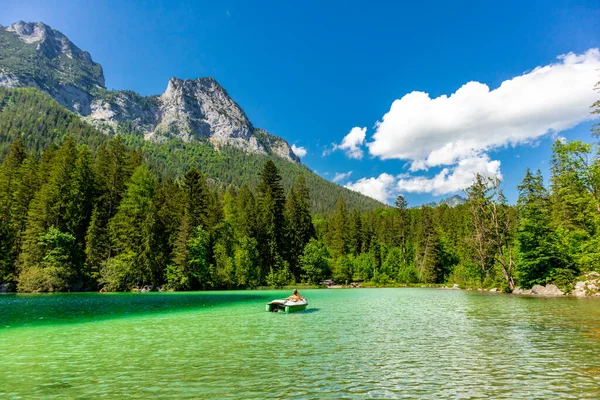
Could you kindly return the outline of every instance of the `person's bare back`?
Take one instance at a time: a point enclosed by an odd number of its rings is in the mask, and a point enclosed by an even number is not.
[[[293,295],[288,297],[287,300],[295,301],[299,301],[304,299],[299,293],[296,288],[295,290],[294,288]]]

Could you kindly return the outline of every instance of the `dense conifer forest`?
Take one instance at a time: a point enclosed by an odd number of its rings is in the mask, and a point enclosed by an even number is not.
[[[461,205],[411,208],[400,195],[393,206],[375,208],[350,191],[339,190],[333,211],[324,206],[325,187],[292,163],[255,157],[252,164],[237,164],[238,154],[171,142],[168,152],[157,144],[143,142],[133,134],[108,138],[34,89],[0,90],[0,152],[3,156],[0,171],[0,282],[12,283],[20,291],[130,290],[145,287],[179,290],[252,288],[264,285],[279,286],[303,282],[314,284],[330,277],[340,283],[358,281],[376,285],[457,283],[464,286],[499,287],[507,291],[536,284],[555,283],[566,291],[581,273],[600,269],[600,164],[597,144],[555,141],[548,187],[539,171],[527,171],[519,187],[518,204],[508,205],[500,181],[477,176],[466,192],[467,201]],[[193,157],[202,158],[206,169],[194,167]],[[224,177],[229,174],[230,178],[215,182],[206,175]],[[243,169],[257,168],[253,175]],[[592,111],[600,112],[598,101]]]

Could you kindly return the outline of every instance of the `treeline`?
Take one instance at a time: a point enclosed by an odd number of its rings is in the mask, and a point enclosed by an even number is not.
[[[473,185],[467,189],[467,202],[452,208],[446,205],[408,209],[403,197],[399,196],[393,209],[384,209],[364,214],[349,212],[341,200],[334,216],[317,224],[319,235],[331,251],[333,277],[339,282],[362,280],[379,284],[402,283],[455,283],[471,287],[498,287],[510,292],[518,286],[528,288],[536,284],[554,283],[564,290],[569,290],[580,273],[592,271],[600,272],[600,160],[597,146],[577,141],[566,143],[556,141],[553,150],[550,187],[546,188],[540,172],[527,171],[522,182],[518,187],[519,194],[517,206],[508,205],[499,180],[476,176]]]
[[[276,165],[268,160],[260,171],[261,180],[255,191],[244,185],[223,190],[209,186],[203,173],[193,168],[177,181],[156,173],[148,166],[140,152],[129,149],[118,137],[92,151],[68,138],[62,146],[49,149],[39,157],[25,149],[21,140],[14,141],[0,168],[0,281],[16,283],[20,291],[129,290],[149,285],[177,290],[246,288],[264,285],[281,286],[297,282],[318,283],[329,276],[341,283],[360,281],[375,284],[457,283],[467,286],[501,287],[507,290],[552,282],[567,290],[579,273],[600,269],[600,166],[596,147],[580,142],[554,143],[551,184],[547,190],[540,173],[527,172],[519,188],[518,206],[508,206],[499,181],[477,176],[467,192],[467,203],[454,207],[447,206],[411,208],[400,195],[393,206],[366,213],[349,210],[343,197],[339,199],[335,212],[329,217],[311,216],[310,192],[302,175],[286,194]]]
[[[226,186],[207,180],[204,169],[190,168],[181,171],[184,165],[206,164],[211,171],[223,162],[230,164],[227,174],[239,166],[238,158],[201,147],[173,143],[172,152],[145,142],[134,148],[135,136],[107,138],[36,90],[0,90],[0,143],[12,142],[9,148],[0,148],[5,155],[0,166],[0,282],[13,283],[20,291],[125,290],[147,286],[178,290],[244,288],[266,285],[281,286],[297,282],[318,283],[329,276],[340,283],[359,281],[380,285],[393,284],[454,283],[475,287],[498,287],[508,290],[553,282],[566,291],[581,272],[600,271],[600,146],[579,141],[554,143],[549,184],[547,188],[540,173],[528,171],[519,187],[518,205],[508,205],[499,181],[478,176],[466,191],[467,201],[464,205],[411,208],[400,195],[393,206],[367,211],[349,205],[340,191],[334,213],[322,212],[323,193],[330,186],[317,186],[319,194],[309,189],[313,175],[282,174],[281,169],[293,164],[263,159],[261,165],[254,164],[256,180],[240,181]],[[594,114],[600,110],[598,101],[593,107]],[[295,175],[294,183],[284,184]]]
[[[246,184],[238,189],[232,186],[223,192],[209,187],[202,172],[192,168],[178,181],[160,177],[150,169],[139,152],[129,149],[119,137],[93,151],[69,138],[58,148],[49,149],[39,157],[26,151],[20,138],[14,142],[0,169],[0,279],[5,282],[16,282],[20,291],[125,290],[143,286],[163,286],[177,290],[254,287],[266,284],[279,286],[302,278],[300,259],[306,246],[315,235],[311,217],[309,190],[302,175],[288,194],[284,193],[279,174],[273,162],[268,161],[262,170],[260,183],[254,193]]]

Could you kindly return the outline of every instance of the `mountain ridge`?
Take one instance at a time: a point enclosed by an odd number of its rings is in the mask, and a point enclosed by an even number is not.
[[[104,132],[113,134],[117,132],[120,124],[127,123],[147,140],[159,142],[175,137],[187,143],[206,139],[217,149],[223,146],[232,146],[251,153],[273,155],[300,165],[300,160],[285,140],[253,125],[243,110],[214,78],[210,77],[183,80],[175,77],[169,80],[166,90],[161,95],[144,96],[129,90],[113,91],[106,88],[102,66],[92,60],[91,54],[80,49],[63,34],[42,22],[30,23],[20,21],[7,27],[0,26],[0,47],[9,50],[0,54],[0,86],[12,88],[33,86],[45,91],[61,104]]]
[[[6,152],[10,143],[20,137],[26,140],[27,147],[39,155],[50,146],[61,144],[67,136],[75,136],[77,141],[93,148],[104,140],[102,136],[120,135],[128,146],[139,149],[153,167],[166,176],[177,178],[184,174],[192,167],[202,170],[223,189],[232,184],[238,187],[243,184],[254,186],[259,180],[259,172],[267,159],[273,159],[281,172],[286,192],[300,175],[304,174],[314,196],[312,208],[316,214],[327,214],[333,210],[340,196],[345,198],[350,208],[366,211],[385,206],[372,198],[333,183],[317,175],[301,163],[285,140],[253,125],[243,110],[214,78],[180,79],[171,77],[163,94],[144,96],[130,90],[109,91],[105,86],[102,66],[94,62],[90,54],[78,48],[66,36],[43,23],[19,22],[8,27],[0,26],[0,160]],[[69,122],[73,118],[64,112],[77,117],[78,122],[66,124],[49,121],[56,119]],[[84,125],[99,133],[86,137],[90,131]],[[49,103],[49,98],[57,102],[55,106]]]

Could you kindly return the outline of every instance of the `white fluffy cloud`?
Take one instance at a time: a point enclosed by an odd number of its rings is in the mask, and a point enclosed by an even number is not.
[[[295,155],[302,159],[307,153],[307,151],[305,147],[297,146],[294,144],[292,144],[291,148]]]
[[[363,153],[362,146],[365,140],[366,136],[366,132],[367,128],[353,127],[349,133],[343,138],[342,142],[338,145],[334,144],[333,146],[333,150],[340,149],[344,151],[349,158],[362,159]]]
[[[468,82],[450,96],[444,95],[432,99],[427,93],[414,91],[393,102],[389,111],[377,125],[372,141],[367,144],[370,154],[385,159],[401,159],[410,161],[412,171],[435,166],[454,165],[461,160],[480,160],[483,152],[503,146],[530,142],[550,132],[556,133],[573,127],[591,117],[589,107],[598,98],[593,88],[598,79],[600,64],[600,50],[591,48],[586,53],[578,55],[571,53],[559,57],[556,63],[540,67],[504,82],[494,90],[479,82]],[[348,138],[346,147],[352,153],[362,156],[359,146],[364,140],[364,131],[354,127],[338,148],[342,148]],[[453,169],[443,171],[434,178],[425,181],[461,179],[457,175],[463,168],[460,163]]]
[[[412,177],[404,175],[399,178],[396,184],[396,188],[398,192],[431,193],[435,195],[441,195],[456,192],[464,189],[471,185],[477,173],[485,176],[502,178],[500,167],[500,161],[496,160],[490,160],[489,155],[483,154],[484,155],[461,159],[456,166],[451,168],[444,168],[432,178],[421,176]]]
[[[362,178],[353,183],[348,183],[345,187],[373,198],[382,202],[387,202],[389,198],[393,195],[392,191],[395,183],[395,179],[391,174],[383,173],[376,178]]]
[[[332,178],[333,182],[340,182],[340,181],[348,179],[351,175],[353,171],[350,171],[346,173],[335,173],[335,175],[333,179]]]
[[[487,177],[497,177],[502,179],[499,160],[491,160],[487,154],[461,159],[456,166],[444,168],[432,178],[424,176],[416,176],[406,173],[395,176],[383,173],[377,177],[362,178],[353,183],[349,182],[344,186],[383,202],[387,203],[401,193],[430,193],[434,195],[444,195],[457,192],[465,189],[472,184],[477,173]],[[341,175],[347,174],[336,174],[336,178]],[[338,180],[347,178],[346,176]]]

